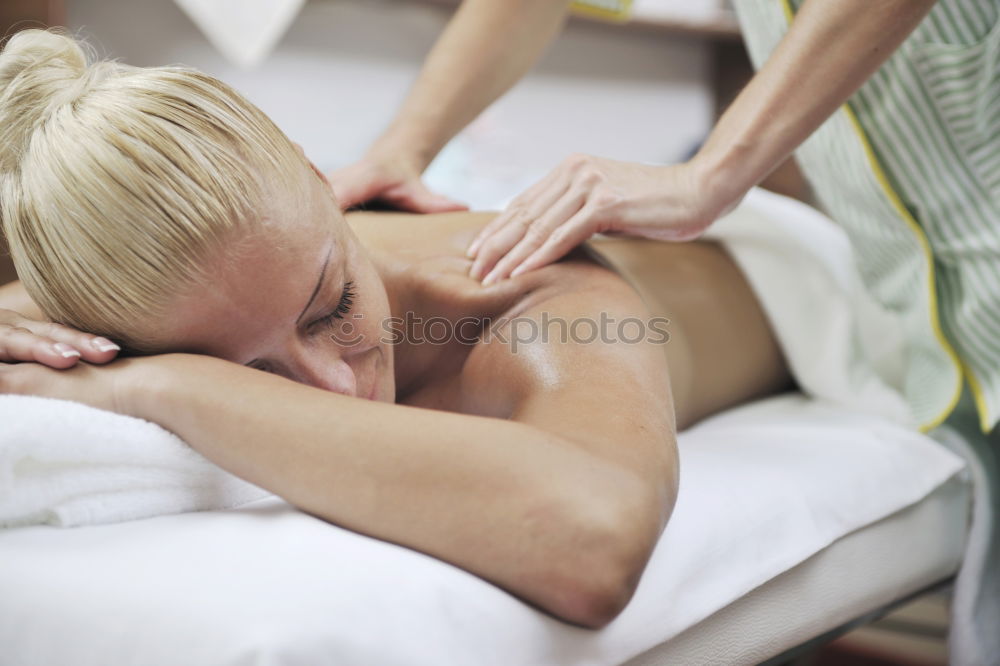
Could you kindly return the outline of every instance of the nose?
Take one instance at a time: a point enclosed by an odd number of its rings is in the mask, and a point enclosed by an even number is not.
[[[337,393],[352,396],[357,396],[357,378],[350,360],[344,357],[335,350],[308,349],[299,347],[293,351],[289,360],[289,370],[294,380],[312,386]]]

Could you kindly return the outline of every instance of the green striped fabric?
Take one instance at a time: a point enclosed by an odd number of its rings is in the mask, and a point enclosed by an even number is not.
[[[926,430],[943,422],[959,398],[963,376],[972,387],[984,432],[1000,420],[1000,19],[1000,3],[996,0],[939,0],[926,18],[872,78],[795,153],[826,212],[843,227],[851,240],[860,277],[872,296],[898,324],[907,341],[904,369],[899,377],[888,378],[907,398],[916,421]],[[787,30],[789,17],[804,0],[734,0],[752,61],[759,68]]]

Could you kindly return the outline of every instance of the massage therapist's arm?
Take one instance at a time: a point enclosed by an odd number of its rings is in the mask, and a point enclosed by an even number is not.
[[[596,232],[613,232],[677,242],[696,238],[716,219],[737,205],[749,189],[775,169],[862,85],[900,45],[935,4],[935,0],[808,0],[802,5],[788,31],[764,65],[729,106],[696,156],[686,163],[665,166],[638,164],[580,155],[568,159],[516,199],[473,240],[468,253],[475,259],[470,276],[490,282],[542,266],[559,258]]]
[[[463,390],[478,396],[492,388],[510,419],[483,417],[361,400],[329,392],[210,357],[171,354],[143,359],[141,383],[120,393],[119,411],[162,424],[221,467],[274,492],[304,510],[349,529],[424,552],[472,572],[563,619],[588,627],[602,627],[626,606],[672,508],[676,487],[676,464],[669,387],[662,350],[651,345],[527,345],[514,355],[501,344],[480,345],[465,364],[475,366],[463,379]],[[582,316],[609,296],[586,299],[581,288],[562,300],[552,299],[523,316],[537,318],[543,306],[553,316]],[[614,293],[626,312],[636,313],[627,293]]]
[[[764,65],[724,114],[697,157],[705,171],[706,187],[721,201],[735,201],[779,165],[867,80],[892,54],[934,6],[937,0],[807,0],[796,14],[788,32]]]
[[[377,197],[400,208],[417,212],[441,212],[465,207],[426,190],[419,176],[448,141],[523,76],[536,61],[564,24],[569,0],[464,0],[427,57],[418,77],[388,129],[375,142],[360,162],[328,175],[342,209]]]

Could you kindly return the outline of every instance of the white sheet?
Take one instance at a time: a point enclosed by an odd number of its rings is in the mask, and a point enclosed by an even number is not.
[[[524,604],[502,590],[448,564],[403,547],[364,537],[298,512],[278,499],[266,499],[232,510],[161,517],[120,524],[70,529],[39,526],[0,531],[0,646],[3,666],[104,666],[114,664],[235,666],[239,664],[438,665],[618,664],[688,628],[849,533],[922,500],[964,469],[961,460],[930,440],[883,420],[789,395],[725,413],[681,435],[682,483],[678,505],[630,605],[615,622],[598,632],[568,626]]]
[[[811,643],[818,637],[890,607],[948,577],[962,559],[969,509],[970,488],[965,478],[954,477],[918,503],[842,537],[803,562],[773,578],[697,624],[622,666],[753,666]]]

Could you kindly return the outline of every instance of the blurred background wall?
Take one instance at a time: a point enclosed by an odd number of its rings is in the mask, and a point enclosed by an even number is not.
[[[713,98],[710,82],[710,43],[703,37],[573,21],[533,72],[449,145],[428,171],[428,184],[479,208],[497,208],[573,151],[635,161],[668,162],[682,159],[706,134],[713,119]],[[387,123],[414,78],[422,59],[452,13],[452,6],[407,0],[310,0],[269,57],[255,69],[245,70],[227,62],[172,0],[62,0],[68,27],[93,42],[100,54],[137,65],[181,63],[202,69],[232,84],[273,117],[292,139],[302,144],[321,170],[331,169],[356,160]]]

